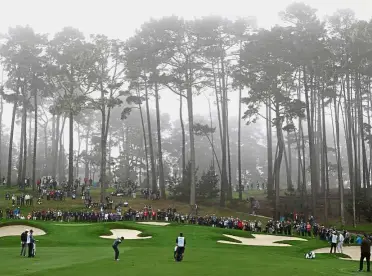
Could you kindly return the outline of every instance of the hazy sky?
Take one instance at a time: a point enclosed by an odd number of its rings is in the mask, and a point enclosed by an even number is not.
[[[286,0],[181,0],[62,0],[0,0],[0,33],[6,33],[9,26],[24,25],[30,25],[37,32],[54,34],[66,26],[74,26],[88,35],[92,33],[103,33],[110,37],[124,39],[128,38],[140,25],[151,17],[157,18],[169,15],[177,15],[189,19],[212,14],[224,16],[230,18],[253,16],[257,18],[259,27],[269,28],[279,22],[278,12],[282,11],[291,3],[297,1]],[[355,11],[357,18],[368,20],[372,17],[372,0],[303,0],[307,4],[318,9],[320,18],[332,14],[338,9],[350,8]],[[169,112],[174,119],[178,113],[178,107],[173,96],[169,93],[162,96],[161,105],[162,112]],[[207,113],[205,97],[200,96],[195,101],[195,113]]]

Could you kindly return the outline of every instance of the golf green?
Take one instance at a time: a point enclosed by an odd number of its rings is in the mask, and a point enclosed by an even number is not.
[[[252,238],[251,233],[237,230],[228,230],[201,226],[172,224],[164,227],[144,225],[130,222],[120,223],[100,223],[87,225],[79,227],[65,227],[56,223],[38,222],[19,222],[2,223],[0,226],[10,225],[16,223],[44,230],[48,234],[37,237],[37,249],[35,258],[25,258],[20,256],[20,236],[6,237],[0,238],[0,258],[1,262],[0,275],[5,276],[31,275],[36,276],[52,275],[56,276],[69,275],[74,276],[87,275],[91,276],[100,275],[147,275],[151,276],[160,275],[164,276],[202,275],[224,276],[229,275],[268,275],[281,276],[352,275],[357,274],[358,262],[341,260],[336,256],[325,254],[318,254],[314,260],[306,260],[303,255],[311,249],[326,247],[327,243],[314,239],[310,239],[306,242],[302,241],[294,241],[286,242],[293,246],[285,247],[273,247],[234,245],[217,243],[218,240],[231,240],[222,234]],[[112,247],[112,240],[99,238],[103,235],[111,235],[110,229],[129,229],[141,231],[141,236],[152,236],[148,239],[126,240],[120,245],[120,262],[114,262],[114,253]],[[184,232],[187,242],[184,261],[177,264],[172,257],[176,238],[180,232]]]

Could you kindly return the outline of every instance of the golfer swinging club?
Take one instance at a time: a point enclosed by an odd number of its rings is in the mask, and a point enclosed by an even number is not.
[[[124,237],[120,237],[122,238],[117,238],[114,242],[112,246],[114,250],[115,254],[115,261],[119,261],[119,252],[118,247],[120,243],[124,240]]]

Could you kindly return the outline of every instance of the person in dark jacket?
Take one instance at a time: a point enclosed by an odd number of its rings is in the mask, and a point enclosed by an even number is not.
[[[114,250],[115,254],[115,261],[119,261],[119,252],[118,247],[120,243],[124,240],[124,237],[120,237],[122,238],[117,238],[114,242],[112,246]]]
[[[24,230],[26,231],[21,234],[21,251],[20,256],[26,256],[27,239],[28,231],[29,230]]]
[[[359,272],[363,271],[363,263],[364,259],[366,259],[367,265],[367,272],[370,272],[370,265],[371,247],[371,242],[366,234],[364,234],[364,237],[361,244],[361,254]]]

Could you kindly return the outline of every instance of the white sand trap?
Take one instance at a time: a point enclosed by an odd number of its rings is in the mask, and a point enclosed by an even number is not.
[[[101,238],[110,239],[115,239],[119,237],[124,237],[124,239],[134,240],[135,239],[147,239],[151,238],[151,236],[143,237],[137,236],[142,233],[141,232],[136,230],[126,229],[113,229],[109,231],[113,232],[111,236],[100,236]]]
[[[22,234],[26,229],[30,230],[34,230],[33,231],[34,236],[39,236],[47,234],[42,230],[34,227],[23,225],[11,225],[13,226],[8,226],[0,227],[0,237],[13,236],[18,236]]]
[[[166,226],[170,224],[171,223],[159,222],[139,222],[137,223],[146,225],[161,226]]]
[[[260,215],[253,215],[253,214],[250,216],[258,217],[259,218],[270,219],[270,220],[274,218]]]
[[[360,259],[360,247],[358,246],[346,246],[348,247],[343,247],[343,254],[348,256],[351,258],[339,258],[345,260],[350,260],[359,261]],[[319,254],[330,254],[330,247],[326,247],[328,248],[324,248],[313,250],[314,253]]]
[[[241,245],[260,246],[266,246],[283,247],[287,247],[292,246],[288,244],[278,243],[276,242],[287,241],[308,241],[305,239],[294,237],[279,236],[271,235],[259,235],[251,234],[255,237],[253,238],[247,238],[235,236],[225,234],[223,235],[227,237],[241,242],[242,243],[227,241],[221,240],[217,241],[220,243],[229,244]]]

